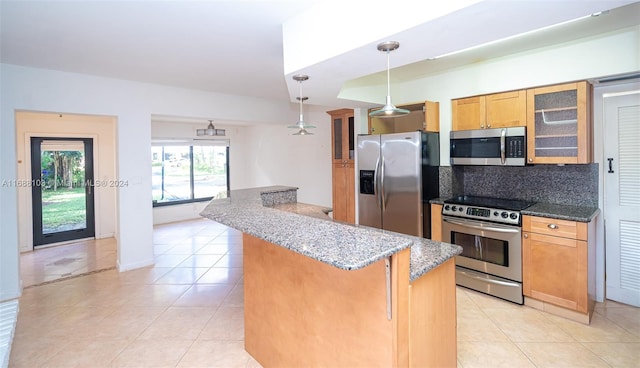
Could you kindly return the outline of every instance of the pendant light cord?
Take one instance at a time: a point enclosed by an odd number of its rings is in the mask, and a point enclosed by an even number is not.
[[[390,61],[389,63],[390,57],[389,58],[390,51],[388,50],[386,51],[387,57],[387,85],[388,89],[387,92],[387,96],[391,96],[390,91]]]
[[[303,105],[302,86],[302,81],[300,81],[299,84],[299,107],[299,121],[301,125],[303,121],[303,110],[302,103]]]

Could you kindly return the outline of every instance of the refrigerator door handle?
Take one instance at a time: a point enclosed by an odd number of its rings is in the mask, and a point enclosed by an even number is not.
[[[381,197],[379,185],[379,176],[380,160],[380,156],[376,159],[376,163],[374,171],[374,194],[376,197],[376,203],[379,209],[382,209]]]
[[[380,207],[383,213],[386,211],[386,193],[384,188],[385,168],[385,163],[384,156],[382,156],[380,163],[380,196],[381,207]]]

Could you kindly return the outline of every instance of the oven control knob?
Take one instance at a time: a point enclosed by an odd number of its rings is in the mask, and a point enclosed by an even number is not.
[[[501,213],[501,217],[506,219],[509,215],[508,214],[506,211],[504,211]]]
[[[450,208],[450,206],[449,205],[445,205],[444,209],[448,211]]]
[[[516,220],[518,217],[517,213],[511,213],[509,217],[513,220]]]
[[[457,211],[457,207],[456,206],[452,206],[452,211],[455,211],[453,212]]]
[[[498,217],[500,215],[498,211],[494,211],[493,216]]]

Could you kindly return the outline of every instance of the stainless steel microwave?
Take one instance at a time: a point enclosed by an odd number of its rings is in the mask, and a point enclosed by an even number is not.
[[[526,162],[526,127],[511,127],[509,128],[499,128],[472,130],[454,131],[450,131],[450,165],[485,165],[508,166],[524,166]]]

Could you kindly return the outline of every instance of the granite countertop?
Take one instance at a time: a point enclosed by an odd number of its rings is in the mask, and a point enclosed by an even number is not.
[[[310,204],[302,203],[294,202],[296,203],[289,203],[275,204],[272,208],[283,211],[294,213],[301,215],[313,217],[325,220],[332,220],[328,215],[332,210],[332,209],[325,207]]]
[[[589,222],[595,218],[600,212],[599,208],[595,207],[566,205],[542,202],[538,202],[533,205],[521,211],[521,215],[527,215],[551,218],[582,222]],[[449,198],[436,198],[430,200],[429,203],[434,204],[443,204]]]
[[[582,222],[589,222],[595,218],[600,212],[599,208],[595,207],[575,206],[539,202],[521,211],[521,215],[527,215],[551,218]]]
[[[322,262],[344,270],[353,270],[360,269],[411,246],[411,260],[410,275],[412,281],[461,252],[461,248],[454,245],[382,230],[374,228],[333,221],[327,216],[318,217],[318,211],[323,212],[329,210],[323,207],[298,203],[296,195],[297,187],[274,186],[231,191],[227,198],[213,199],[201,212],[202,216]]]

